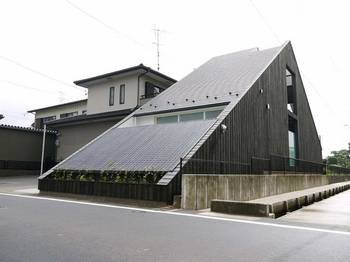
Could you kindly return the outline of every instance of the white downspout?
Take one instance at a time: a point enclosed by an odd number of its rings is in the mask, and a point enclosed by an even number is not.
[[[46,131],[46,124],[44,124],[43,135],[42,147],[41,162],[40,173],[40,177],[43,173],[43,167],[44,161],[45,147]]]

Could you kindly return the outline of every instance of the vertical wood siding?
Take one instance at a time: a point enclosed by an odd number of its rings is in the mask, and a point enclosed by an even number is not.
[[[321,162],[322,160],[320,143],[306,95],[298,68],[291,45],[292,44],[288,44],[270,65],[235,107],[228,115],[223,122],[228,128],[226,132],[222,133],[219,126],[194,155],[193,158],[229,161],[236,161],[246,163],[250,162],[251,157],[269,158],[271,154],[289,156],[288,133],[287,87],[286,89],[285,70],[287,65],[295,74],[296,78],[297,108],[299,151],[299,158],[302,159],[317,162]],[[267,104],[271,106],[267,110]],[[259,92],[262,88],[263,93]]]

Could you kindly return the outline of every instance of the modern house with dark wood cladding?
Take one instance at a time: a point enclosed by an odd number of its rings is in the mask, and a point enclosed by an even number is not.
[[[171,202],[174,195],[181,194],[181,173],[237,174],[262,173],[275,171],[312,172],[322,172],[319,168],[322,161],[321,146],[302,81],[291,43],[287,42],[281,46],[263,50],[256,48],[214,57],[154,98],[140,107],[121,121],[57,165],[39,178],[39,189],[45,191],[56,191]],[[272,161],[279,158],[284,161]]]

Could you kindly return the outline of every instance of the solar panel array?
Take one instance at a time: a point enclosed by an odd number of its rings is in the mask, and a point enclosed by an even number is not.
[[[55,168],[59,170],[63,169],[68,170],[107,170],[122,171],[126,170],[131,171],[170,171],[174,169],[179,162],[180,158],[187,153],[213,123],[212,119],[211,121],[198,121],[168,124],[163,124],[144,126],[139,126],[113,129],[101,137],[60,165]]]

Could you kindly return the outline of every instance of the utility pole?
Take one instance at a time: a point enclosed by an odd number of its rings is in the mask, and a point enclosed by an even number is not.
[[[42,149],[41,161],[40,174],[41,176],[43,173],[44,157],[45,153],[45,146],[46,130],[46,124],[44,124],[43,134]]]
[[[155,42],[152,43],[156,45],[157,53],[157,68],[158,72],[160,68],[160,61],[159,63],[160,58],[159,45],[160,45],[159,41],[160,33],[160,29],[155,26],[154,25],[154,29],[153,30],[155,34]]]

